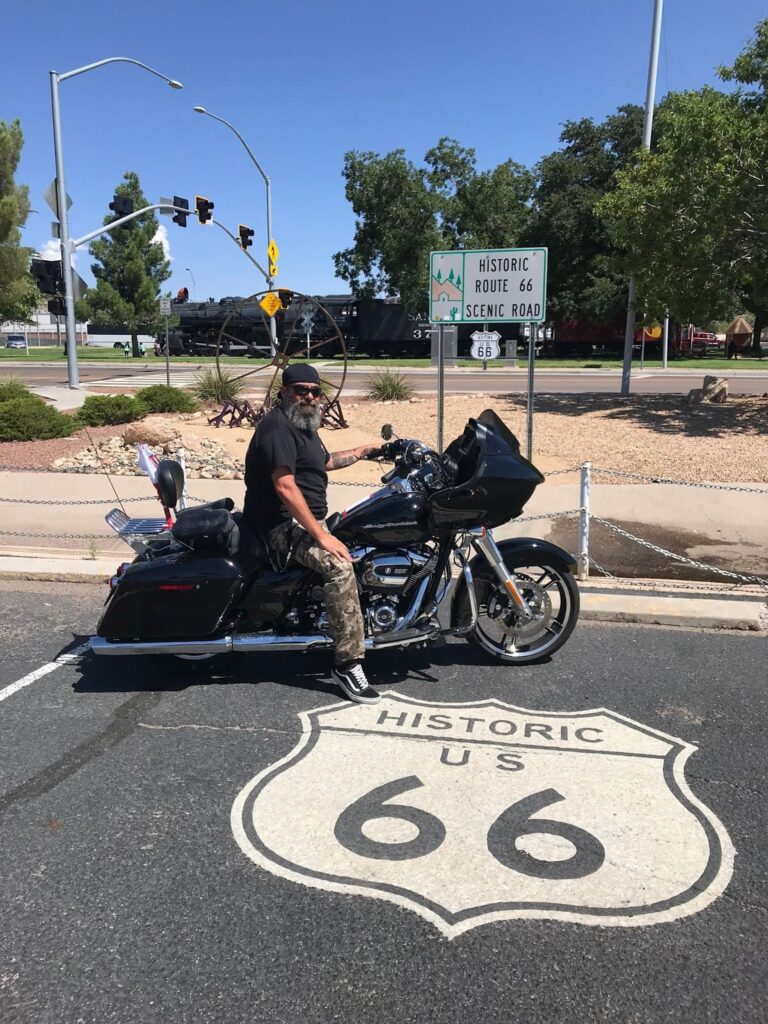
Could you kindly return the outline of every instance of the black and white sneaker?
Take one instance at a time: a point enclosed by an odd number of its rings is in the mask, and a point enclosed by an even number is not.
[[[369,684],[361,664],[356,661],[343,666],[336,666],[333,671],[333,675],[343,692],[351,701],[364,704],[375,704],[381,699],[378,691]]]

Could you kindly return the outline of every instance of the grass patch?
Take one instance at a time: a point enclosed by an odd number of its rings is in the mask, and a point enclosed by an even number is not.
[[[200,371],[191,388],[192,393],[202,404],[211,405],[223,405],[225,401],[233,401],[241,396],[246,388],[243,380],[231,371],[225,370],[220,375],[215,367],[206,367]]]
[[[11,400],[30,396],[30,392],[21,378],[14,376],[6,376],[0,380],[0,403]]]
[[[413,396],[415,391],[413,384],[402,374],[390,369],[378,371],[367,380],[367,398],[378,401],[400,401],[407,400]]]

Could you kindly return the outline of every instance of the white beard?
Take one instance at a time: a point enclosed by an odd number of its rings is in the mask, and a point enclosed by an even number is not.
[[[283,409],[289,421],[300,430],[309,433],[318,432],[322,421],[323,410],[320,406],[306,407],[294,404],[290,399],[285,399],[282,404]]]

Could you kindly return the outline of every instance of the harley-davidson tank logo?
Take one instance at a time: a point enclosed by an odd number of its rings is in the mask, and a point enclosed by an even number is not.
[[[594,925],[638,926],[670,921],[702,910],[725,890],[732,873],[734,850],[724,827],[688,788],[682,769],[696,747],[606,709],[552,713],[527,710],[494,700],[462,704],[420,701],[389,691],[376,706],[337,704],[302,713],[302,735],[294,750],[250,781],[236,798],[230,822],[241,849],[259,866],[287,879],[321,889],[385,899],[419,913],[450,938],[486,922],[518,918],[548,918]]]

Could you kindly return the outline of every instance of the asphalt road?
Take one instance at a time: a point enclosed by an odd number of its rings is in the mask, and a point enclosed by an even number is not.
[[[540,368],[535,377],[535,393],[616,393],[620,390],[621,376],[620,371],[548,370]],[[487,370],[446,370],[446,393],[505,391],[524,394],[527,390],[527,372],[524,368],[511,371]],[[81,382],[103,381],[114,387],[140,387],[152,383],[165,382],[164,365],[160,362],[148,364],[90,364],[84,361],[79,364]],[[705,371],[676,371],[672,369],[665,372],[660,370],[633,371],[631,391],[635,394],[666,394],[685,393],[693,387],[700,386]],[[0,366],[0,371],[19,375],[31,386],[66,385],[66,366],[15,365]],[[728,378],[731,394],[762,394],[768,391],[768,360],[765,373],[750,371],[716,371],[718,375]],[[435,393],[437,386],[436,371],[424,369],[408,374],[419,393]],[[348,389],[362,388],[375,368],[350,367],[346,385]],[[171,362],[172,379],[178,383],[190,383],[196,374],[194,365]],[[259,386],[267,379],[266,370],[253,375],[254,385]],[[324,370],[323,374],[330,380],[339,379],[339,373],[334,370]]]
[[[697,746],[684,770],[701,821],[718,819],[721,896],[703,875],[691,898],[705,904],[656,923],[639,918],[633,927],[520,915],[478,924],[450,939],[418,906],[293,880],[283,868],[258,864],[238,830],[248,816],[231,812],[257,775],[287,756],[302,737],[299,713],[336,704],[323,658],[294,655],[242,657],[220,665],[181,665],[175,673],[139,658],[63,665],[9,694],[7,688],[92,632],[103,596],[101,587],[0,582],[0,625],[4,642],[0,676],[0,1020],[37,1024],[180,1022],[457,1022],[761,1022],[768,1018],[768,877],[765,842],[768,703],[765,688],[765,640],[757,636],[583,624],[551,663],[517,668],[487,665],[463,642],[423,652],[381,653],[368,664],[376,683],[412,700],[469,704],[490,699],[537,711],[539,721],[601,707],[628,719],[638,743],[656,743],[661,732]],[[312,844],[315,806],[379,786],[382,771],[406,774],[409,757],[449,781],[471,776],[496,787],[523,785],[539,764],[536,744],[520,753],[494,754],[500,742],[470,747],[472,759],[462,768],[456,744],[443,764],[432,756],[436,743],[397,740],[404,760],[381,764],[382,739],[339,727],[318,741],[337,769],[311,777],[260,826],[284,831],[291,842]],[[610,883],[619,905],[623,886],[655,886],[674,874],[702,836],[718,846],[712,826],[684,837],[693,804],[683,814],[654,754],[577,758],[585,786],[593,765],[610,764],[611,776],[592,787],[583,814],[616,798],[631,762],[651,784],[636,804],[643,828],[623,823],[639,844],[634,870]],[[403,866],[407,886],[438,886],[446,903],[488,880],[460,856],[435,873],[423,870],[432,853],[423,851]],[[456,841],[451,829],[484,809],[483,792],[446,808],[443,850]],[[381,833],[356,829],[349,810],[336,830],[340,843],[382,845]],[[569,881],[537,882],[524,865],[507,877],[551,888],[553,899]],[[422,812],[432,828],[404,825],[432,844],[440,843],[440,822]],[[493,754],[510,770],[471,774]],[[722,874],[730,841],[737,853],[733,878]],[[496,857],[518,866],[520,852],[499,850],[496,825]],[[414,781],[392,804],[416,805]],[[423,800],[440,798],[424,773]],[[397,863],[361,859],[381,870],[401,870]],[[338,714],[356,722],[360,708],[342,707]],[[364,761],[349,759],[352,742],[360,744]],[[664,862],[649,874],[648,859],[661,853]],[[526,848],[541,874],[542,854]],[[488,718],[488,704],[477,710],[476,723]],[[549,863],[548,878],[565,877]],[[538,817],[557,818],[556,806]],[[279,778],[290,781],[291,762]]]

